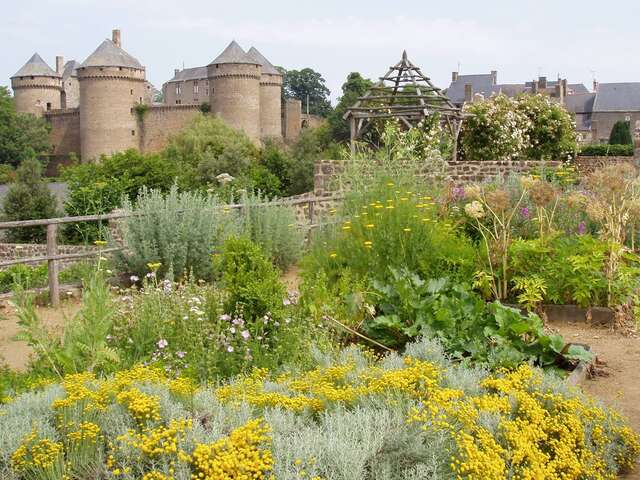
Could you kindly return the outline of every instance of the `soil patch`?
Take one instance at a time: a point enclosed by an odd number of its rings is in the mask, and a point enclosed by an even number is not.
[[[636,432],[640,432],[640,339],[636,336],[626,336],[614,331],[607,327],[590,327],[583,323],[550,323],[550,327],[559,331],[568,342],[588,344],[601,362],[605,362],[604,370],[607,376],[597,376],[591,379],[587,379],[582,385],[584,391],[594,397],[600,399],[608,405],[615,408],[628,417],[630,424]],[[640,465],[636,471],[620,478],[640,480]]]
[[[14,307],[11,302],[4,302],[3,307],[0,311],[0,360],[4,360],[7,365],[13,369],[19,371],[25,371],[32,350],[25,342],[19,341],[13,339],[20,329]],[[80,301],[76,299],[70,299],[62,302],[61,309],[56,309],[49,307],[37,307],[37,311],[45,326],[52,331],[61,331],[64,325],[66,319],[70,318],[80,309]]]

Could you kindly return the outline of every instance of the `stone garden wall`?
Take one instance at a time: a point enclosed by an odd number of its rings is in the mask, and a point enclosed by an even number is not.
[[[511,174],[527,174],[537,172],[542,168],[555,168],[562,163],[557,161],[538,161],[523,160],[519,161],[469,161],[449,162],[445,168],[445,175],[454,182],[478,182],[501,176],[507,176]],[[321,160],[316,163],[314,175],[314,193],[316,197],[320,197],[333,195],[336,191],[335,179],[343,171],[343,162],[336,160]],[[606,165],[622,163],[635,163],[640,160],[636,157],[578,157],[576,164],[581,174],[587,174],[598,168]],[[429,175],[429,171],[419,171],[415,173],[420,176]]]
[[[22,258],[26,258],[46,256],[47,244],[26,244],[0,243],[0,260],[10,260]],[[73,245],[58,245],[58,254],[72,254],[96,251],[99,248],[95,246]],[[77,262],[89,260],[87,258],[75,259],[62,260],[59,262],[61,267],[65,267]]]

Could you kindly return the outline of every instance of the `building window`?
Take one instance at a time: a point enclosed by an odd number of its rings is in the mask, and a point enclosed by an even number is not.
[[[205,89],[205,96],[209,96],[209,89],[207,86]]]
[[[199,92],[199,88],[198,81],[194,81],[193,87],[193,91],[194,95],[197,95]]]
[[[181,89],[181,84],[177,84],[176,87],[176,94],[177,96],[181,95],[182,87]]]
[[[132,88],[130,91],[131,96],[132,95],[134,94],[134,93]]]
[[[181,100],[177,99],[176,102],[177,105],[180,105],[181,104]]]
[[[47,111],[51,110],[52,106],[53,105],[49,102],[47,102],[46,107]]]
[[[134,136],[135,136],[135,130],[131,130],[131,135]]]

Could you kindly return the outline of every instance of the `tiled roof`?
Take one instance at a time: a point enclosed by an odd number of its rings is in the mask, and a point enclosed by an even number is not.
[[[625,83],[599,83],[593,111],[598,112],[623,112],[640,111],[640,82],[629,82]]]
[[[590,113],[593,111],[594,101],[596,97],[596,93],[580,93],[578,94],[569,95],[565,97],[565,106],[568,111],[572,113],[578,114],[585,113]]]
[[[207,66],[198,67],[188,68],[182,70],[176,73],[168,82],[175,82],[193,80],[199,80],[207,78]]]
[[[139,69],[143,69],[143,68],[139,61],[121,48],[116,45],[109,39],[105,39],[91,55],[82,63],[81,67],[123,67]]]
[[[12,78],[15,77],[39,76],[56,77],[61,76],[53,70],[39,55],[38,53],[35,53],[25,64],[19,71],[14,74]]]
[[[220,55],[213,60],[210,64],[249,64],[260,65],[257,61],[248,56],[235,40],[230,43]]]
[[[254,47],[251,47],[247,54],[251,58],[257,62],[262,66],[262,73],[272,75],[281,75],[279,71]]]
[[[493,76],[490,74],[476,74],[472,75],[459,75],[456,81],[451,83],[446,92],[446,94],[452,102],[458,104],[464,102],[465,98],[465,84],[471,84],[473,89],[473,94],[479,93],[489,97],[493,92],[494,85],[493,82]]]

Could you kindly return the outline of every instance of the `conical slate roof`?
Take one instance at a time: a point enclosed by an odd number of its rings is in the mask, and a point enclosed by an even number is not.
[[[247,57],[248,56],[257,62],[262,66],[262,73],[264,74],[277,75],[281,75],[279,71],[254,47],[251,47],[247,53]]]
[[[105,39],[91,55],[82,63],[81,67],[123,67],[139,69],[143,69],[143,68],[139,61],[114,43],[110,39]]]
[[[74,60],[69,60],[64,66],[64,67],[62,75],[63,80],[65,80],[70,77],[76,77],[77,75],[77,68],[81,66],[78,62]]]
[[[253,64],[260,65],[260,62],[259,62],[247,55],[247,54],[234,39],[225,49],[221,54],[210,63],[211,65],[220,64]]]
[[[38,53],[35,53],[19,71],[15,73],[13,77],[39,76],[54,77],[59,77],[60,75],[55,72],[39,55]]]

